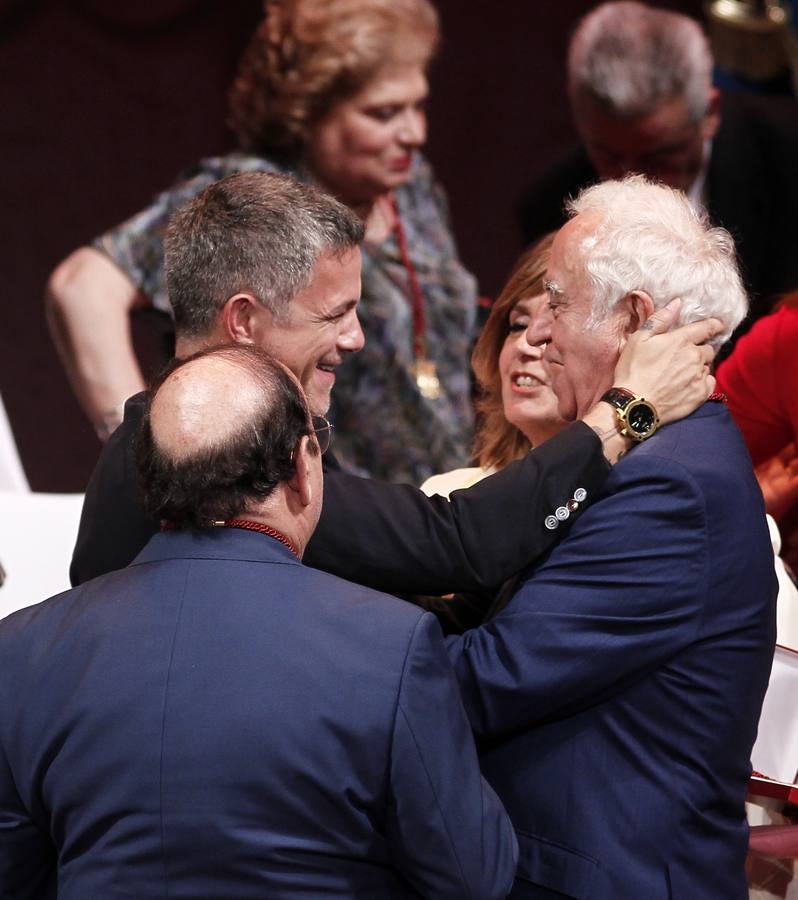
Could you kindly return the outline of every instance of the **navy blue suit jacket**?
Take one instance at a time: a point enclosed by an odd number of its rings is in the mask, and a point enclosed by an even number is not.
[[[748,836],[743,807],[750,767],[749,758],[770,669],[775,633],[775,576],[762,499],[742,439],[723,405],[709,402],[686,420],[665,427],[615,466],[598,501],[582,513],[560,545],[528,577],[506,607],[490,623],[447,641],[469,717],[479,739],[483,771],[507,807],[519,837],[519,865],[512,897],[666,900],[741,900],[748,897],[743,870]]]
[[[56,880],[59,900],[169,897],[225,900],[251,898],[488,898],[505,896],[513,880],[516,846],[509,820],[493,792],[480,777],[477,756],[437,621],[415,607],[305,567],[282,544],[256,533],[212,528],[196,536],[175,532],[156,535],[130,566],[20,612],[0,622],[0,893],[5,900],[53,896]]]

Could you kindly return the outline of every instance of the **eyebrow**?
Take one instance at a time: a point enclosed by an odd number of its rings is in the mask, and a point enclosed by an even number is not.
[[[339,315],[347,312],[357,307],[361,301],[359,297],[340,301],[327,312],[328,315]]]
[[[558,296],[562,296],[564,292],[557,282],[550,280],[543,280],[543,287],[546,292],[551,295]]]

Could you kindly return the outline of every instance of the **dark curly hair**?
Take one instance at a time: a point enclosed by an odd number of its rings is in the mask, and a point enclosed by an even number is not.
[[[426,67],[438,42],[438,15],[428,0],[265,0],[265,17],[244,53],[229,96],[229,122],[243,150],[268,153],[291,162],[301,156],[308,129],[322,118],[336,101],[356,95],[384,66],[416,64]]]
[[[213,522],[241,516],[253,501],[259,502],[269,496],[278,484],[293,477],[295,470],[292,454],[300,437],[313,433],[309,410],[300,387],[283,366],[263,351],[250,346],[228,345],[201,351],[171,365],[150,389],[144,417],[136,441],[136,455],[145,506],[149,514],[180,529],[201,529]],[[151,407],[161,387],[180,369],[206,356],[223,360],[245,372],[260,389],[261,401],[250,417],[234,423],[224,438],[214,444],[177,458],[160,448],[151,426]],[[310,445],[318,453],[318,445],[313,440]]]

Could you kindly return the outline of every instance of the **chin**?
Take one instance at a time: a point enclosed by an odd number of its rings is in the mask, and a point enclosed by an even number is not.
[[[312,415],[317,416],[326,416],[329,410],[331,399],[329,394],[309,394],[307,397],[308,406]]]
[[[382,189],[384,193],[403,185],[409,181],[411,176],[411,169],[401,171],[389,171],[382,181]]]

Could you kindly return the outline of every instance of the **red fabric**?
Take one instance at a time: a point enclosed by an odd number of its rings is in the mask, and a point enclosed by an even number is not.
[[[720,365],[717,372],[718,389],[728,395],[728,406],[743,435],[755,466],[767,460],[788,444],[798,438],[798,307],[786,306],[774,313],[758,320],[747,334],[740,338],[729,358]]]
[[[761,825],[751,827],[749,833],[749,852],[759,855],[781,858],[793,858],[798,857],[798,826],[792,825]]]

